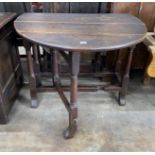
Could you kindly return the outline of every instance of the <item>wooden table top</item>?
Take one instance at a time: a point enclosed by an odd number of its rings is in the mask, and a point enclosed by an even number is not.
[[[76,51],[100,51],[118,49],[128,47],[136,44],[142,41],[146,34],[146,28],[145,24],[135,17],[131,15],[127,14],[70,14],[64,13],[66,14],[58,13],[24,13],[17,18],[14,23],[15,28],[18,34],[27,39],[33,42],[46,46],[65,50]]]

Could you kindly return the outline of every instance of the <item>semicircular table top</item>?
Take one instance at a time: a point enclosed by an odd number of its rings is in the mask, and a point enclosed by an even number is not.
[[[114,14],[110,13],[108,14],[78,14],[56,13],[24,13],[17,18],[14,23],[14,26],[18,34],[30,41],[49,47],[62,49],[74,51],[98,51],[118,49],[128,47],[136,44],[140,42],[145,38],[146,32],[146,27],[144,23],[137,18],[129,14]]]

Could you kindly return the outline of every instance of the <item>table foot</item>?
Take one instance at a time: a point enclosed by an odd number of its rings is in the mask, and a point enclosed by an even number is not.
[[[65,139],[69,139],[73,137],[74,137],[74,135],[77,129],[77,125],[75,120],[74,122],[71,127],[70,125],[65,131],[64,129],[63,135]]]
[[[119,93],[118,100],[119,105],[122,106],[126,105],[126,101],[125,96],[122,96],[121,93]]]
[[[36,99],[32,99],[31,102],[31,108],[37,108],[38,107],[38,103]]]

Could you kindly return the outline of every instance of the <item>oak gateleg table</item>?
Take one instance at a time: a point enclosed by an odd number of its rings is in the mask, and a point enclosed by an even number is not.
[[[29,79],[31,99],[31,107],[38,107],[37,98],[37,92],[43,90],[47,90],[40,86],[38,88],[38,84],[40,72],[38,54],[38,45],[42,45],[43,47],[48,48],[52,55],[53,71],[52,77],[53,81],[54,88],[48,88],[46,89],[57,90],[69,114],[69,124],[68,128],[64,132],[64,137],[69,138],[73,137],[77,127],[76,123],[77,115],[78,115],[77,98],[78,89],[81,90],[85,88],[78,86],[78,78],[80,62],[80,56],[81,52],[104,52],[126,48],[128,49],[128,58],[126,64],[125,70],[122,77],[119,74],[120,66],[121,62],[118,58],[115,69],[115,72],[108,74],[112,74],[116,76],[118,80],[118,85],[112,86],[112,85],[97,87],[98,89],[111,91],[118,91],[119,93],[118,100],[120,105],[125,105],[125,99],[129,78],[129,74],[133,53],[135,47],[138,43],[142,42],[145,37],[146,33],[146,28],[143,22],[142,22],[137,18],[131,15],[127,14],[70,14],[35,13],[24,13],[17,18],[14,23],[14,26],[18,34],[23,37],[23,41],[26,51],[27,55],[27,59],[29,71]],[[61,86],[61,85],[58,67],[58,52],[62,55],[67,62],[70,68],[70,74],[71,84],[70,88],[65,87]],[[63,92],[65,90],[70,90],[70,100],[69,102]],[[34,62],[33,60],[30,49],[32,46],[32,50],[33,48]],[[67,53],[63,51],[68,51]]]

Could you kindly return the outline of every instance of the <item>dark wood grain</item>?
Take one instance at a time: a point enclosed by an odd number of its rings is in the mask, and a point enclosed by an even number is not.
[[[29,40],[33,41],[46,46],[74,51],[96,51],[117,49],[127,47],[140,42],[144,39],[146,33],[146,29],[144,24],[140,20],[135,17],[128,14],[86,14],[54,14],[42,13],[44,14],[36,13],[27,13],[18,17],[14,23],[15,28],[18,34]]]
[[[101,2],[100,2],[99,6],[100,4],[99,9],[99,13],[110,13],[110,3],[106,2],[102,2],[102,4]]]
[[[99,11],[99,3],[97,2],[89,3],[91,2],[80,2],[82,3],[78,2],[71,2],[70,5],[70,13],[98,13]]]

